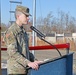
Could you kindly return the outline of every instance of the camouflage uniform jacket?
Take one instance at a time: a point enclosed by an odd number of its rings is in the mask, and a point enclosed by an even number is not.
[[[26,51],[25,46],[26,44],[23,38],[22,39],[21,31],[20,27],[15,23],[13,25],[12,23],[12,27],[11,25],[6,32],[5,36],[5,40],[7,45],[7,49],[8,57],[7,64],[7,68],[8,74],[26,74],[26,67],[29,62],[31,62],[27,59],[26,58]]]

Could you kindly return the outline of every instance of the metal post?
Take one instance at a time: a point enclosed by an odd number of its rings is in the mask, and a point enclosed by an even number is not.
[[[0,1],[0,32],[1,32],[1,1]],[[0,63],[1,63],[1,47],[0,47]],[[0,75],[1,75],[1,69],[0,69]],[[0,36],[1,36],[1,33],[0,33]],[[0,64],[0,67],[1,67],[1,64]],[[1,37],[0,38],[1,39]],[[0,42],[1,42],[1,41]],[[1,43],[0,43],[1,44]]]
[[[12,24],[11,21],[11,12],[10,15],[10,24]],[[11,2],[10,4],[10,12],[11,10]],[[11,1],[12,0],[10,0],[10,1]]]
[[[33,0],[33,26],[37,25],[36,24],[36,0]],[[33,30],[33,37],[32,35],[33,39],[32,46],[35,46],[35,32]],[[34,55],[34,50],[32,52]]]

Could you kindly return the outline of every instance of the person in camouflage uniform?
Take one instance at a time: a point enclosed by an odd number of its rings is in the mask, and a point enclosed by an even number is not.
[[[23,25],[24,25],[28,24],[29,16],[31,16],[29,13],[29,8],[22,6],[18,5],[16,8],[15,12],[15,16],[16,20],[8,29],[5,34],[5,39],[7,47],[8,58],[7,63],[7,71],[9,75],[27,75],[26,66],[27,68],[27,66],[32,68],[33,69],[38,70],[39,64],[42,62],[40,61],[35,61],[31,62],[30,59],[29,49],[27,48],[29,48],[28,45],[28,37],[26,32],[24,28],[23,29]]]

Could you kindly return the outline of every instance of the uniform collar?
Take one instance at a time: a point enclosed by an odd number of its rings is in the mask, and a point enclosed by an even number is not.
[[[16,30],[19,34],[22,30],[23,28],[24,30],[23,26],[20,27],[15,21]]]

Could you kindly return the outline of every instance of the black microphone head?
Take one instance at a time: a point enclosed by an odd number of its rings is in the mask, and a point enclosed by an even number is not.
[[[45,35],[42,33],[37,29],[33,26],[30,26],[31,29],[37,33],[37,35],[38,35],[45,38]]]
[[[32,26],[29,27],[33,30],[34,27]]]

